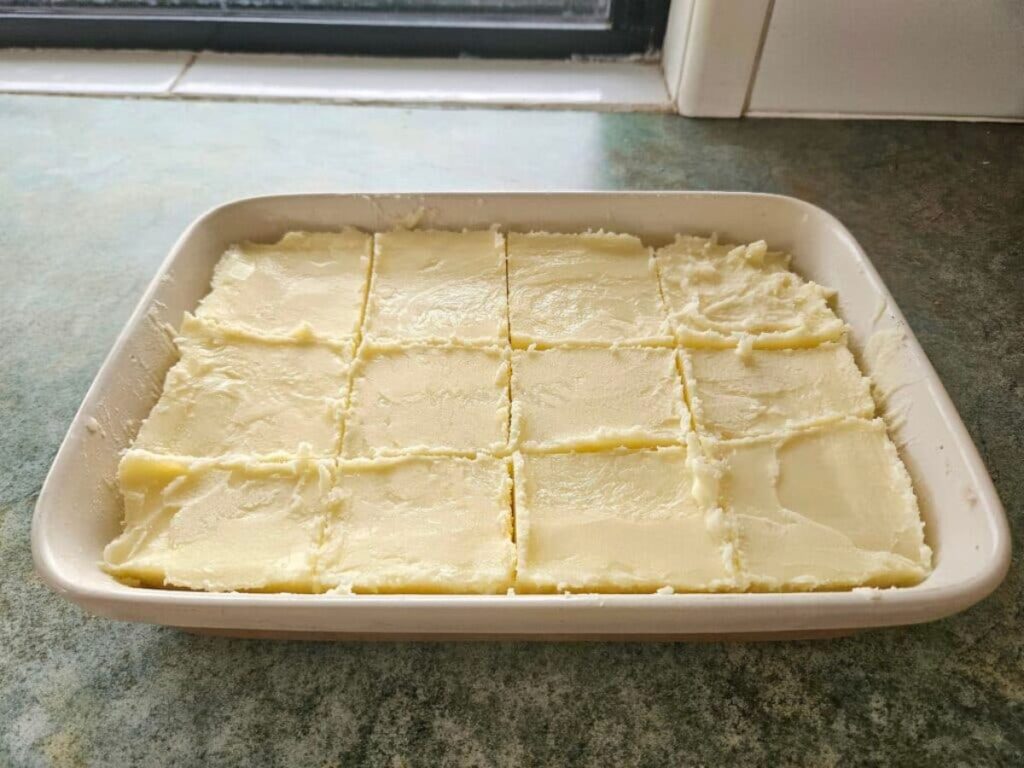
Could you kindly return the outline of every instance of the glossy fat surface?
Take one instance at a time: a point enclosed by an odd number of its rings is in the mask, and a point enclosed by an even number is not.
[[[309,343],[288,344],[235,338],[228,340],[206,333],[200,322],[187,319],[179,343],[181,358],[166,376],[163,393],[141,428],[133,447],[161,453],[206,457],[234,454],[264,455],[309,453],[332,457],[337,451],[341,428],[340,413],[348,377],[348,357],[332,347]]]
[[[510,233],[508,243],[509,275],[509,306],[512,343],[518,347],[564,343],[671,343],[671,334],[662,302],[651,252],[634,236],[599,233],[572,235],[540,233]]]
[[[224,255],[197,319],[187,315],[178,342],[182,356],[122,468],[126,532],[107,548],[107,569],[138,583],[216,590],[407,592],[595,591],[599,592],[823,589],[917,583],[931,566],[909,477],[874,413],[869,387],[842,341],[843,326],[824,302],[831,293],[788,272],[788,256],[768,252],[763,243],[734,247],[682,236],[654,261],[638,239],[625,235],[510,235],[506,303],[504,240],[497,232],[393,232],[377,235],[372,286],[367,287],[369,237],[349,230],[341,234],[290,234],[275,246],[235,246]],[[662,288],[674,313],[660,302]]]
[[[330,463],[302,462],[269,464],[247,461],[226,464],[171,458],[131,450],[121,462],[119,480],[125,502],[125,531],[104,550],[106,570],[120,577],[151,586],[170,586],[201,590],[250,590],[314,592],[314,554],[333,502]]]
[[[516,536],[518,555],[517,591],[649,592],[667,587],[687,591],[702,591],[728,587],[733,581],[727,535],[718,510],[701,508],[693,496],[693,479],[684,447],[639,451],[624,450],[539,455],[515,454]]]
[[[714,450],[723,463],[721,497],[727,514],[734,516],[742,582],[755,589],[795,590],[863,586],[900,586],[918,583],[930,570],[931,554],[923,539],[923,527],[910,480],[881,421],[850,420],[829,427],[767,438],[721,443]]]
[[[376,462],[341,462],[338,483],[341,492],[340,509],[328,527],[319,560],[320,579],[324,587],[360,592],[505,592],[512,584],[516,557],[512,540],[511,481],[508,460],[492,458],[410,457]]]
[[[506,342],[508,326],[504,236],[492,230],[463,232],[396,230],[375,235],[373,275],[366,311],[365,334],[370,341],[459,341],[469,343],[495,344]]]
[[[667,348],[621,348],[560,348],[541,350],[514,351],[512,357],[513,441],[515,445],[532,450],[550,450],[569,447],[607,448],[626,444],[644,446],[679,443],[688,427],[689,420],[674,351]]]
[[[727,439],[774,433],[851,416],[871,418],[875,412],[868,379],[862,375],[848,349],[840,344],[827,344],[812,348],[787,350],[766,350],[752,349],[744,353],[734,349],[689,349],[680,352],[692,409],[698,431]]]
[[[678,236],[673,244],[658,250],[657,259],[663,290],[677,335],[685,346],[735,346],[747,339],[755,347],[780,347],[807,346],[839,339],[846,328],[827,304],[834,291],[803,279],[788,269],[788,256],[767,251],[764,241],[745,245],[725,245],[700,237]]]
[[[508,350],[500,348],[479,348],[412,346],[362,350],[354,366],[351,400],[347,413],[343,452],[346,457],[409,451],[446,451],[467,452],[503,450],[507,443],[509,408],[508,390],[509,372]]]
[[[278,243],[270,245],[247,243],[230,247],[216,266],[211,290],[195,312],[199,318],[239,333],[267,337],[312,337],[337,343],[351,342],[358,332],[367,285],[372,237],[353,229],[336,233],[288,233]]]

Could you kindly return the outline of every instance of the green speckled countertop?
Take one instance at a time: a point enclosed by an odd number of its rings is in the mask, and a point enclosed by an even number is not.
[[[0,96],[0,765],[375,766],[1024,765],[1024,594],[1019,555],[1024,499],[1024,125],[791,121],[696,121],[662,115],[433,110]],[[796,195],[829,209],[844,221],[872,257],[957,404],[1008,508],[1016,549],[1009,578],[991,598],[957,617],[924,626],[871,632],[834,641],[751,644],[300,643],[218,639],[91,618],[47,590],[33,573],[28,536],[35,497],[65,430],[100,363],[168,248],[190,220],[210,206],[235,197],[288,191],[518,190],[566,189],[750,189]]]

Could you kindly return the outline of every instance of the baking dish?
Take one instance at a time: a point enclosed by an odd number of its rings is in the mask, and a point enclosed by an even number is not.
[[[219,206],[198,218],[174,245],[100,369],[68,431],[40,493],[33,521],[32,544],[37,572],[56,592],[91,612],[116,619],[227,633],[343,637],[776,637],[823,634],[933,620],[961,610],[986,596],[1000,583],[1009,565],[1010,540],[1004,511],[985,468],[951,401],[876,271],[849,232],[830,214],[806,202],[784,196],[729,192],[570,192],[566,193],[352,194],[306,194],[249,198]],[[488,227],[574,231],[600,228],[637,234],[654,246],[671,240],[675,232],[718,233],[723,240],[748,241],[760,238],[793,254],[793,267],[804,276],[839,290],[837,309],[850,326],[850,347],[885,395],[880,407],[916,485],[936,570],[921,585],[910,588],[825,593],[481,596],[226,594],[133,588],[117,582],[98,567],[103,546],[119,532],[121,512],[114,476],[119,456],[158,397],[165,373],[176,358],[170,331],[207,291],[214,265],[228,244],[242,240],[273,241],[289,230],[324,230],[349,225],[372,231],[415,222],[439,228]]]

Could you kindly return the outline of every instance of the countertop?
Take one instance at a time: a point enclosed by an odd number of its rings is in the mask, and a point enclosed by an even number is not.
[[[1024,765],[1024,598],[1020,556],[1024,488],[1024,126],[933,122],[697,121],[671,116],[6,96],[0,107],[0,765],[524,766],[529,765]],[[870,254],[946,385],[984,457],[1010,516],[1016,548],[1009,578],[993,596],[960,616],[922,626],[869,632],[839,640],[756,644],[303,643],[219,639],[89,617],[45,588],[33,573],[28,536],[35,497],[64,432],[104,356],[169,247],[190,220],[210,206],[235,197],[288,191],[533,190],[545,189],[728,189],[778,192],[801,197],[836,213]]]

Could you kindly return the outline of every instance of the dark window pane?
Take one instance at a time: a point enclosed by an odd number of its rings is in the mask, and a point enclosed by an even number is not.
[[[0,46],[58,46],[112,48],[175,48],[235,51],[334,53],[361,55],[456,56],[462,55],[523,58],[562,58],[575,55],[616,55],[649,53],[660,48],[670,0],[0,0]]]
[[[512,17],[595,21],[609,19],[611,0],[3,0],[0,7],[52,9],[206,9],[224,11],[294,10],[300,12],[314,11],[356,13],[377,16],[415,14],[436,14],[461,16]]]

